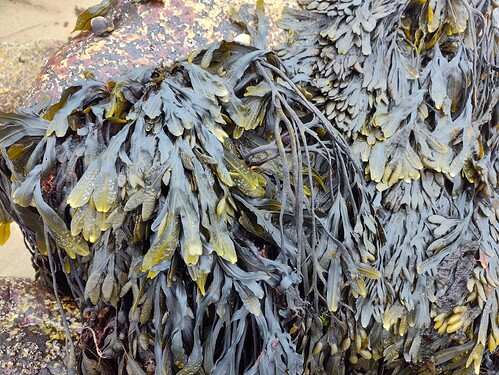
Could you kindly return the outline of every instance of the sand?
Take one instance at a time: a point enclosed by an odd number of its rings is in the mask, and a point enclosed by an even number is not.
[[[44,39],[67,40],[74,25],[76,18],[76,13],[86,8],[100,2],[97,0],[0,0],[0,42],[13,43],[24,43],[39,39]]]

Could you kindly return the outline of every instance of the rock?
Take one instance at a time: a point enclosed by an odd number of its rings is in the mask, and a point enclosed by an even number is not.
[[[0,278],[0,375],[48,375],[63,374],[66,370],[64,365],[65,351],[65,334],[58,306],[53,295],[31,279],[17,278]],[[63,299],[63,303],[72,331],[76,333],[78,318],[78,312],[75,304],[68,299]]]

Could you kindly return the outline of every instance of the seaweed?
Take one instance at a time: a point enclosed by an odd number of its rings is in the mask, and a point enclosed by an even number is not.
[[[448,373],[458,374],[494,370],[499,339],[497,265],[499,236],[497,90],[496,5],[486,2],[302,1],[302,10],[287,9],[280,26],[290,31],[291,42],[273,52],[265,50],[266,27],[262,1],[258,2],[253,25],[234,11],[233,19],[252,35],[253,46],[220,40],[169,66],[139,68],[103,83],[90,76],[66,89],[57,104],[0,115],[2,224],[13,220],[24,226],[29,244],[40,259],[50,256],[50,279],[59,274],[58,287],[66,286],[80,305],[84,323],[78,350],[78,373],[249,373],[387,373],[391,374]]]

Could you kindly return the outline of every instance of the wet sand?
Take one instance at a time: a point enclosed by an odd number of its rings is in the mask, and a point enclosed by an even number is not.
[[[90,6],[100,2],[99,0],[0,0],[0,42],[9,43],[24,43],[39,39],[44,39],[67,40],[74,26],[76,18],[76,13]]]

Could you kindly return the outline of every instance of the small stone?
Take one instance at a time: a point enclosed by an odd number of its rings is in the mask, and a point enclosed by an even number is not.
[[[18,59],[19,62],[24,63],[28,60],[27,59],[25,56],[20,56]]]
[[[98,16],[91,19],[91,27],[94,34],[98,36],[102,36],[106,34],[108,31],[108,22],[106,18],[101,16]]]
[[[243,33],[238,35],[234,38],[234,41],[239,43],[247,45],[251,45],[251,36],[247,34]]]

